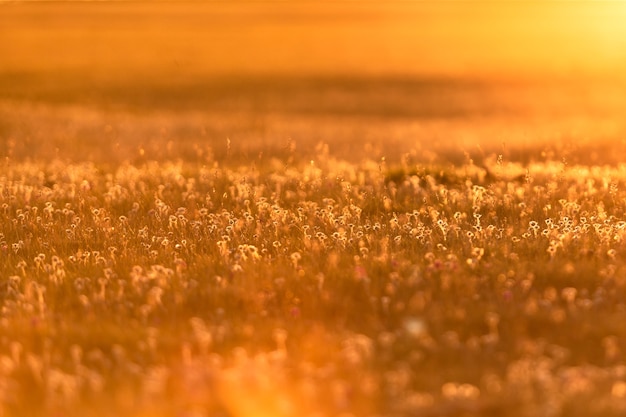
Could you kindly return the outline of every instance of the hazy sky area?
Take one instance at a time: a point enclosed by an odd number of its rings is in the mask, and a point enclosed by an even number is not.
[[[623,73],[626,65],[626,2],[583,1],[485,2],[463,1],[436,2],[410,1],[406,2],[201,2],[127,2],[24,3],[5,4],[0,15],[0,52],[3,58],[0,72],[85,71],[104,77],[126,77],[148,72],[154,74],[164,71],[173,75],[250,74],[384,74],[506,77],[548,75],[568,76]]]

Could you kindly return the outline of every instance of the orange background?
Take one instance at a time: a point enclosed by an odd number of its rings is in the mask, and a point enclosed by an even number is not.
[[[375,74],[482,76],[495,77],[528,76],[573,76],[623,73],[626,65],[626,3],[593,1],[575,2],[426,2],[173,2],[7,3],[0,5],[0,73],[19,72],[83,72],[98,78],[129,77],[164,74],[186,76],[217,74]]]

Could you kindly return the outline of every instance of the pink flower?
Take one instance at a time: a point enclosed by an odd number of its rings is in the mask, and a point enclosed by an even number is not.
[[[365,268],[361,265],[356,265],[354,270],[355,274],[355,279],[358,281],[367,280],[368,278],[367,272]]]

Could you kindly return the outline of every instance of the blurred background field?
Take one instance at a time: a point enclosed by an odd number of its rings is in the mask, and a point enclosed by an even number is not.
[[[478,155],[494,151],[513,159],[526,158],[538,147],[550,147],[563,158],[616,163],[620,152],[605,152],[599,142],[621,150],[625,127],[622,115],[626,97],[626,30],[622,29],[626,8],[621,2],[376,2],[121,2],[6,2],[0,4],[0,154],[13,160],[53,158],[111,163],[168,157],[202,161],[208,157],[241,156],[247,162],[295,146],[306,157],[320,141],[328,143],[333,154],[347,159],[396,158],[408,152],[426,162],[441,157],[457,161],[467,153]]]

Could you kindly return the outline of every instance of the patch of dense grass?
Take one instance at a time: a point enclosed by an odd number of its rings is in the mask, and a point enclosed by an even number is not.
[[[321,146],[312,161],[302,162],[296,154],[252,167],[235,163],[157,162],[111,167],[86,164],[7,162],[0,180],[0,223],[2,330],[0,341],[0,403],[6,415],[46,414],[79,415],[251,415],[369,415],[586,415],[593,412],[620,414],[625,406],[626,388],[622,351],[626,335],[620,324],[626,316],[626,290],[624,278],[624,167],[576,165],[549,160],[521,165],[488,158],[478,166],[471,161],[458,166],[386,161],[347,162],[335,159]]]

